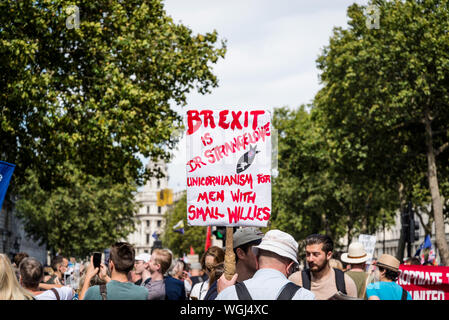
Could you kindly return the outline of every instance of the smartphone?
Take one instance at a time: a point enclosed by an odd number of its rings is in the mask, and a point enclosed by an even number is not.
[[[100,268],[101,260],[101,254],[102,256],[101,252],[94,252],[93,255],[93,260],[94,268]]]

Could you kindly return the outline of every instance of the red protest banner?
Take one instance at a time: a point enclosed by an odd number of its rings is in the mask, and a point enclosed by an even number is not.
[[[449,300],[449,267],[431,266],[405,265],[400,265],[401,274],[397,281],[400,286],[411,294],[413,300]]]

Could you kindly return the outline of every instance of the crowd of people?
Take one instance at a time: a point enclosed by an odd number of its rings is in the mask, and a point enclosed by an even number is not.
[[[94,266],[93,257],[85,263],[78,263],[73,259],[59,255],[53,258],[50,266],[44,266],[41,262],[24,252],[16,254],[12,262],[5,254],[0,254],[0,300],[316,300],[412,300],[411,295],[395,282],[399,275],[400,260],[385,253],[374,262],[361,243],[355,242],[349,245],[348,252],[342,254],[339,260],[334,258],[334,243],[329,236],[317,234],[310,235],[305,240],[306,268],[301,268],[298,258],[298,242],[289,234],[279,230],[271,230],[264,234],[257,228],[246,227],[235,230],[233,239],[236,272],[231,279],[224,275],[225,251],[219,246],[210,246],[204,253],[199,262],[188,263],[182,259],[175,259],[169,249],[154,249],[151,254],[147,253],[136,255],[134,247],[130,243],[118,242],[111,246],[107,259],[98,266]],[[410,259],[404,263],[416,265],[416,260]]]

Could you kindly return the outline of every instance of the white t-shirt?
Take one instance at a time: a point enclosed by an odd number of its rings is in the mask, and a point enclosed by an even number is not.
[[[206,281],[198,283],[196,283],[193,287],[191,291],[190,296],[191,297],[197,298],[199,300],[203,300],[207,293],[209,288],[209,282],[207,279]]]
[[[58,288],[53,288],[58,291],[60,298],[60,300],[72,300],[74,295],[74,292],[72,288],[67,286],[66,286]],[[52,290],[47,290],[40,294],[35,296],[36,301],[37,300],[57,300],[57,298],[55,294]]]

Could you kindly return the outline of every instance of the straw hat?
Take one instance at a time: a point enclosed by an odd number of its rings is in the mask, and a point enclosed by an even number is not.
[[[352,243],[351,243],[348,249],[348,253],[343,253],[341,257],[341,260],[346,263],[352,264],[356,264],[363,263],[370,259],[371,255],[367,253],[362,243],[356,242]]]
[[[400,261],[394,257],[388,254],[382,254],[382,255],[378,260],[376,264],[379,267],[385,268],[396,272],[399,272]]]

